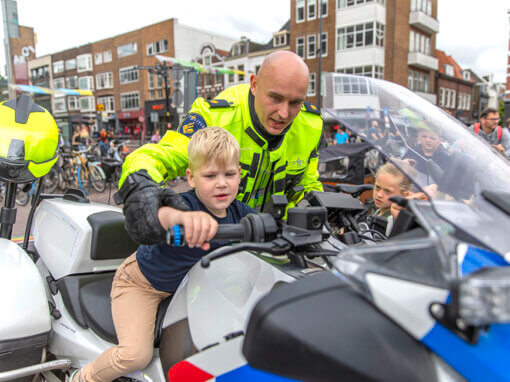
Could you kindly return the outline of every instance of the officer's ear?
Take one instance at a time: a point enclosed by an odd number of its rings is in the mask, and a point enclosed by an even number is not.
[[[256,75],[254,74],[253,73],[250,77],[250,88],[253,96],[255,96],[256,92],[257,84],[257,80],[258,80]]]
[[[186,170],[187,180],[190,187],[194,189],[195,187],[195,183],[192,171],[190,168],[187,168]]]

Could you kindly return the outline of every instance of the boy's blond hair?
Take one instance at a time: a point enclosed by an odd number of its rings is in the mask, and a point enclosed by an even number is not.
[[[239,164],[240,156],[240,146],[234,136],[224,129],[219,127],[207,127],[196,132],[192,136],[187,148],[189,164],[191,170],[197,169],[212,161],[219,166],[225,167],[233,163]]]

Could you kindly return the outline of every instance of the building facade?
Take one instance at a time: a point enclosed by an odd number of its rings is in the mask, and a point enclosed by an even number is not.
[[[176,19],[171,19],[79,47],[72,48],[49,55],[44,64],[37,61],[30,64],[33,71],[30,79],[32,84],[39,83],[49,84],[53,88],[67,88],[93,91],[93,96],[67,96],[61,93],[52,95],[52,109],[58,124],[70,134],[77,125],[84,123],[90,125],[96,130],[101,128],[112,129],[119,133],[141,138],[152,133],[157,126],[163,131],[169,127],[168,123],[172,120],[177,124],[184,111],[181,98],[176,96],[173,100],[177,104],[170,107],[170,116],[166,111],[166,95],[164,78],[151,70],[140,69],[139,66],[153,67],[159,62],[155,55],[161,55],[189,61],[200,55],[204,44],[212,44],[219,50],[228,52],[236,40],[192,27],[179,24]],[[170,98],[176,93],[178,80],[172,81],[171,70],[168,70],[168,85]],[[48,75],[43,79],[38,77],[39,73],[44,74],[46,69]],[[153,117],[148,124],[148,117]]]
[[[437,19],[437,0],[291,0],[291,49],[303,58],[308,65],[311,71],[309,100],[317,103],[319,93],[312,91],[318,87],[318,56],[320,47],[322,72],[337,72],[357,74],[377,78],[382,78],[406,86],[427,100],[436,103],[435,76],[437,69],[437,59],[435,53],[436,35],[440,29]],[[322,18],[322,32],[318,33]]]
[[[440,50],[436,50],[438,61],[438,70],[436,76],[438,106],[463,122],[468,125],[473,124],[473,98],[476,81],[469,70],[463,70],[453,58]]]

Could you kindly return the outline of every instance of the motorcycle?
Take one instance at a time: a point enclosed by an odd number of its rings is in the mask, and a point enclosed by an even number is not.
[[[72,370],[84,366],[117,342],[111,311],[109,294],[115,270],[136,248],[124,228],[124,218],[120,208],[90,202],[82,191],[70,188],[64,195],[42,194],[39,186],[35,193],[23,246],[18,246],[9,241],[9,224],[2,224],[5,233],[0,241],[2,249],[1,286],[17,292],[2,294],[2,303],[13,314],[5,315],[0,322],[0,381],[27,380],[37,373],[43,381],[66,379]],[[222,252],[210,254],[213,258],[233,254],[218,260],[207,271],[195,264],[173,296],[162,302],[157,313],[154,358],[145,369],[127,376],[129,380],[148,381],[165,381],[172,366],[194,354],[199,355],[214,348],[212,360],[220,358],[222,346],[216,347],[243,336],[249,314],[254,304],[265,294],[277,286],[325,269],[325,263],[317,258],[336,254],[337,250],[317,248],[329,235],[323,229],[327,210],[316,201],[314,206],[291,210],[286,224],[281,220],[287,201],[275,198],[271,207],[273,214],[252,215],[240,224],[220,227],[215,239],[241,241],[235,246],[220,248]],[[261,245],[260,241],[267,241],[264,253],[258,256],[249,255],[250,248]],[[330,248],[346,246],[332,237]],[[30,227],[34,241],[29,243]],[[339,206],[346,201],[342,199],[335,203]]]

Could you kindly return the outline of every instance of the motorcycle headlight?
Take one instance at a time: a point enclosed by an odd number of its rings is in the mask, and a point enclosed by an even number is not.
[[[494,323],[510,322],[510,267],[494,267],[490,268],[485,268],[473,273],[461,280],[458,286],[456,295],[459,315],[468,325],[479,326]]]

